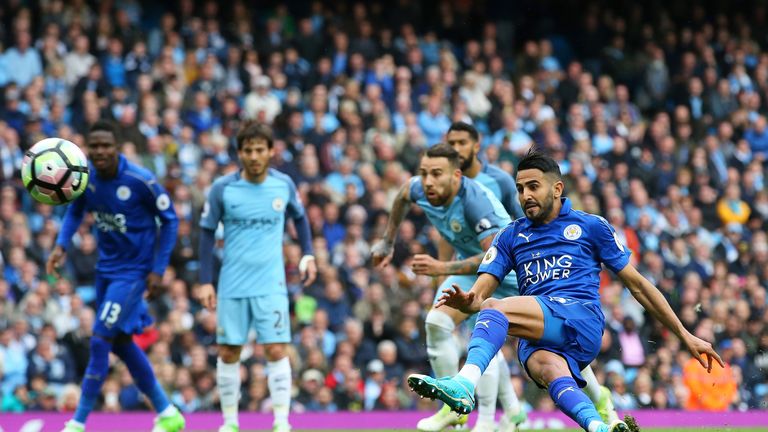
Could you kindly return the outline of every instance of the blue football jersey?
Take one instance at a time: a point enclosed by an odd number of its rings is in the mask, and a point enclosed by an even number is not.
[[[516,273],[521,295],[561,297],[587,301],[599,301],[599,291],[601,263],[617,274],[629,263],[630,252],[621,242],[612,226],[602,217],[571,209],[571,201],[563,198],[561,210],[557,218],[548,224],[536,226],[527,218],[517,219],[498,233],[479,268],[478,273],[488,273],[501,280],[513,269]]]
[[[218,178],[211,187],[201,220],[201,227],[215,231],[221,221],[224,231],[224,258],[219,277],[217,293],[220,298],[242,298],[286,292],[285,275],[282,244],[286,214],[294,220],[304,215],[304,209],[299,199],[294,182],[286,175],[271,168],[265,180],[258,184],[242,179],[240,171]]]
[[[504,207],[509,215],[514,219],[525,216],[520,206],[514,178],[499,167],[484,162],[482,169],[473,180],[482,184],[492,191]]]
[[[420,177],[413,177],[410,181],[410,199],[424,210],[428,218],[446,241],[452,245],[459,259],[465,259],[483,252],[480,241],[496,233],[503,227],[507,225],[511,220],[503,206],[489,189],[466,177],[462,177],[460,189],[456,197],[448,206],[440,207],[431,205],[426,197]]]
[[[124,156],[120,155],[117,176],[109,179],[100,178],[91,164],[90,169],[92,174],[86,189],[82,196],[69,205],[56,243],[67,249],[86,211],[94,215],[99,257],[96,270],[105,276],[145,275],[151,271],[160,274],[164,273],[176,242],[178,220],[169,195],[151,172],[128,161]]]

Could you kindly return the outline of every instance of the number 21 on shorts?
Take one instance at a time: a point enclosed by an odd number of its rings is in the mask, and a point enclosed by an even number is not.
[[[98,319],[102,321],[108,326],[112,325],[118,320],[121,310],[121,305],[114,302],[108,301],[102,306],[102,311]]]

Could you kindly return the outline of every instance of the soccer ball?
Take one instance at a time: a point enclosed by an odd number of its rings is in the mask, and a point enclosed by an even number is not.
[[[40,141],[30,148],[25,154],[22,165],[22,180],[24,185],[34,199],[44,204],[55,205],[65,204],[78,198],[84,191],[87,185],[89,177],[88,163],[85,154],[72,142],[59,138],[48,138]]]

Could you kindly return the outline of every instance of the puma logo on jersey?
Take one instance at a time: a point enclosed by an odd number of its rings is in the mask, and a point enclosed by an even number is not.
[[[533,235],[531,234],[533,233],[526,235],[522,233],[518,233],[518,236],[523,238],[527,241],[525,242],[530,242],[530,237]]]
[[[557,396],[558,400],[565,392],[571,391],[575,392],[575,389],[571,386],[569,386],[559,392]]]

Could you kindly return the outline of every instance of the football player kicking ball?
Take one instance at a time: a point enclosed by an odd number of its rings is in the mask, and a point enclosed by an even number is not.
[[[481,161],[478,157],[480,150],[480,135],[474,126],[457,121],[451,125],[446,135],[446,142],[458,152],[463,175],[481,183],[492,191],[513,219],[518,219],[524,217],[519,201],[514,179],[507,173],[498,167]],[[514,412],[517,401],[507,395],[514,392],[509,378],[510,372],[506,361],[500,351],[498,359],[492,361],[489,369],[483,375],[478,385],[478,424],[487,423],[489,416],[484,415],[484,411],[489,411],[491,416],[495,414],[495,404],[496,394],[491,388],[498,381],[498,397],[506,413]],[[619,419],[613,403],[610,389],[599,384],[591,367],[587,366],[580,372],[587,383],[583,390],[594,403],[602,419],[609,424]],[[506,432],[512,428],[508,416],[503,416],[500,423],[499,432]],[[414,261],[420,264],[420,260],[435,262],[427,255],[417,255]],[[459,284],[463,290],[468,291],[475,279],[473,275],[467,286]],[[493,406],[492,410],[483,410],[484,404]],[[495,362],[499,367],[498,373],[492,370]],[[515,279],[514,269],[507,277]],[[420,266],[415,266],[414,272],[420,273]],[[458,364],[453,374],[458,370]],[[445,242],[441,237],[441,244]],[[487,403],[484,398],[489,398]],[[436,314],[440,310],[434,310]]]
[[[99,258],[96,268],[97,310],[90,346],[90,356],[82,385],[82,394],[73,418],[65,425],[64,432],[84,432],[86,420],[98,399],[102,385],[108,373],[110,352],[116,354],[126,365],[137,386],[151,402],[158,415],[152,432],[175,432],[184,429],[185,420],[176,407],[170,404],[152,369],[145,354],[132,340],[132,335],[140,332],[152,322],[144,299],[146,290],[150,296],[156,294],[176,240],[178,220],[168,194],[150,172],[130,162],[118,152],[114,126],[106,121],[98,121],[91,128],[87,138],[87,143],[91,172],[95,171],[83,195],[69,205],[57,240],[46,267],[47,273],[57,275],[57,269],[65,262],[65,253],[86,212],[94,213],[98,242]],[[161,221],[159,233],[156,218]]]
[[[711,370],[715,361],[722,366],[722,361],[709,343],[694,336],[686,330],[660,292],[629,263],[629,255],[618,239],[609,223],[601,217],[573,210],[568,199],[562,197],[564,187],[558,165],[551,157],[532,151],[518,163],[516,185],[526,218],[515,221],[497,234],[478,271],[479,276],[469,293],[455,288],[445,290],[436,307],[448,306],[468,313],[480,312],[469,345],[467,360],[458,375],[436,379],[418,373],[408,377],[412,389],[422,396],[440,399],[458,413],[468,413],[475,407],[474,390],[481,375],[509,335],[520,338],[518,355],[529,376],[541,387],[547,389],[552,399],[561,410],[588,432],[630,431],[626,422],[617,420],[608,425],[602,421],[590,399],[576,388],[586,385],[580,370],[593,361],[599,352],[605,319],[599,304],[599,274],[602,263],[615,272],[642,306],[676,335],[703,367]],[[516,270],[521,296],[499,299],[490,297],[511,270]]]
[[[241,385],[240,372],[240,356],[242,347],[247,341],[249,330],[254,329],[258,343],[264,344],[268,362],[266,367],[269,391],[273,402],[274,419],[273,430],[279,432],[290,431],[289,417],[292,375],[286,347],[291,340],[288,294],[285,279],[282,244],[286,215],[294,221],[303,253],[299,267],[307,285],[315,281],[316,269],[312,249],[310,228],[295,186],[289,176],[268,167],[274,152],[271,131],[265,126],[250,122],[237,135],[237,147],[242,170],[217,179],[211,187],[201,220],[200,257],[200,298],[205,308],[217,310],[219,357],[217,367],[217,379],[224,422],[220,432],[239,432],[238,405]],[[213,265],[214,233],[221,221],[224,231],[224,258],[216,292],[213,286]]]

